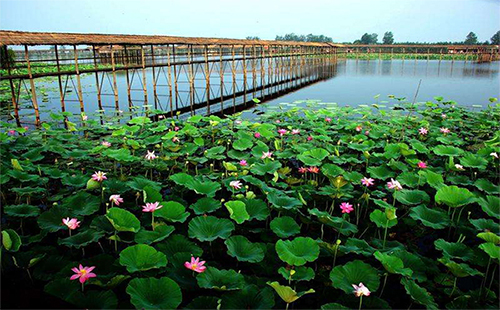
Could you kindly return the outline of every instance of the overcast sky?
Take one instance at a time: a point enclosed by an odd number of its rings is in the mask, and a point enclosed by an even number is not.
[[[251,35],[266,39],[274,39],[277,34],[281,35],[293,32],[297,34],[322,34],[332,37],[335,42],[353,41],[366,32],[379,34],[379,40],[385,31],[393,31],[396,41],[462,41],[469,32],[474,30],[480,41],[489,40],[492,35],[500,29],[500,0],[307,0],[169,0],[67,0],[0,0],[0,29],[7,30],[96,33],[123,34],[156,34],[186,36],[241,38]]]

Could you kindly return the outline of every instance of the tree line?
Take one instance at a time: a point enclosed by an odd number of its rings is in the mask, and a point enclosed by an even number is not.
[[[486,45],[500,45],[500,29],[491,37],[489,41],[480,42],[477,36],[474,32],[470,32],[463,41],[454,42],[450,41],[438,42],[395,42],[394,36],[392,31],[385,32],[380,43],[378,39],[378,34],[374,33],[366,33],[361,36],[361,38],[352,42],[342,42],[348,44],[384,44],[388,45],[393,44],[398,45],[409,45],[413,44],[426,45],[424,44],[432,45]],[[293,33],[282,35],[277,35],[274,40],[281,41],[315,42],[333,42],[332,38],[325,35],[316,35],[312,34],[304,35],[300,35]],[[251,40],[260,40],[259,36],[249,36],[245,38]]]

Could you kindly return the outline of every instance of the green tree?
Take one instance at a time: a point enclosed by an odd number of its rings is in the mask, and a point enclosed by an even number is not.
[[[247,35],[246,40],[260,40],[260,37],[256,36],[248,36]]]
[[[294,33],[289,33],[291,34],[286,34],[283,36],[277,35],[275,39],[275,40],[280,41],[290,41],[309,42],[333,42],[332,38],[324,35],[316,35],[312,34],[304,35],[298,35]]]
[[[500,45],[500,30],[498,31],[492,36],[490,40],[491,42],[491,44],[496,45]]]
[[[386,32],[385,31],[383,38],[383,44],[393,44],[394,42],[394,40],[393,33],[390,31]]]
[[[378,35],[375,33],[370,34],[366,33],[361,37],[361,38],[359,42],[362,44],[377,44],[378,39]]]
[[[476,34],[474,32],[470,32],[466,37],[464,44],[469,45],[477,44],[478,43],[478,39]]]
[[[0,48],[0,68],[5,69],[9,67],[12,68],[15,66],[15,57],[16,57],[15,53],[12,49],[5,47],[7,46],[3,46],[1,47]]]

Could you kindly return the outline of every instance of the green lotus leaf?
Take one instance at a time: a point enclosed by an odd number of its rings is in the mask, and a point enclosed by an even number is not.
[[[132,273],[139,271],[146,271],[152,269],[164,267],[167,265],[167,259],[165,255],[161,252],[159,252],[154,248],[148,245],[142,244],[138,244],[133,246],[129,246],[120,252],[120,257],[119,261],[121,265],[126,267],[128,272]]]
[[[2,244],[5,249],[11,252],[17,252],[21,246],[22,242],[20,237],[14,230],[10,229],[6,229],[1,231],[2,239]]]
[[[269,218],[270,212],[270,211],[267,205],[263,200],[259,199],[243,199],[242,202],[244,202],[246,207],[246,210],[250,217],[249,220],[251,220],[255,219],[261,221],[266,220],[268,216]]]
[[[360,151],[368,151],[372,149],[375,145],[375,142],[372,140],[367,140],[361,143],[350,143],[346,146],[349,148]]]
[[[408,205],[414,205],[418,204],[427,203],[431,200],[430,199],[429,195],[425,192],[420,190],[406,190],[404,189],[400,191],[396,191],[394,195],[395,195],[396,200],[403,204]]]
[[[274,207],[288,210],[295,209],[298,207],[302,205],[302,203],[298,199],[291,197],[279,194],[276,192],[271,192],[267,197],[269,201]]]
[[[404,172],[397,177],[398,181],[403,185],[404,185],[409,188],[417,187],[419,184],[419,182],[421,186],[423,183],[423,178],[419,177],[419,175],[413,172]]]
[[[173,181],[177,184],[183,186],[188,187],[189,185],[194,179],[193,177],[185,173],[176,173],[178,174],[171,175],[169,179]]]
[[[481,178],[481,179],[476,180],[474,184],[476,187],[482,191],[486,192],[488,194],[498,194],[500,193],[500,189],[499,186],[495,185],[490,181],[486,180],[488,179]]]
[[[90,215],[100,210],[101,201],[99,197],[90,194],[82,191],[68,198],[63,201],[62,206],[69,209],[76,215]]]
[[[189,216],[189,213],[185,211],[185,207],[181,204],[175,201],[171,201],[167,202],[160,202],[163,207],[154,212],[155,217],[159,217],[171,222],[179,222],[184,223]]]
[[[492,259],[495,259],[500,260],[500,247],[491,242],[487,242],[480,245],[479,244],[479,248],[489,255]]]
[[[126,210],[115,207],[111,207],[107,212],[106,217],[114,227],[116,231],[125,231],[137,233],[140,229],[141,225],[139,220],[135,216],[135,215],[130,212]]]
[[[435,189],[438,189],[444,186],[444,180],[442,175],[438,173],[436,173],[430,170],[426,169],[427,170],[419,171],[419,175],[422,175],[425,179],[428,184]]]
[[[460,162],[464,167],[475,168],[482,170],[486,169],[488,162],[487,160],[481,157],[469,153],[460,159]]]
[[[347,310],[352,308],[349,308],[337,303],[327,303],[329,304],[322,305],[320,309],[323,310],[339,310],[337,309],[343,310]]]
[[[311,166],[320,166],[322,162],[329,154],[329,153],[326,149],[321,148],[317,148],[310,150],[306,151],[296,157],[306,165]]]
[[[302,266],[292,269],[288,269],[284,267],[280,267],[278,271],[278,273],[282,275],[283,276],[285,280],[289,281],[291,277],[292,280],[297,282],[302,281],[309,281],[315,278],[315,273],[313,269],[309,267]],[[291,270],[293,270],[296,272],[292,275],[290,275]]]
[[[102,155],[106,156],[116,161],[121,162],[132,162],[138,159],[136,156],[131,155],[131,153],[129,149],[121,148],[116,150],[114,149],[107,149],[102,152]]]
[[[271,229],[278,237],[283,238],[287,238],[295,235],[299,233],[300,233],[300,228],[298,224],[296,223],[294,219],[288,216],[284,216],[276,218],[275,218],[271,221],[270,226]]]
[[[245,284],[245,281],[243,275],[233,270],[220,270],[214,267],[207,267],[206,271],[202,273],[197,276],[197,281],[200,288],[213,289],[224,291],[233,290],[237,290],[243,288]]]
[[[448,242],[443,239],[439,239],[434,242],[436,249],[443,251],[443,255],[449,258],[456,258],[461,259],[465,261],[471,260],[473,258],[473,254],[472,250],[462,243],[452,243]]]
[[[479,200],[479,203],[483,211],[488,214],[488,215],[497,219],[500,219],[500,198],[496,196],[487,196],[486,199],[483,198]]]
[[[404,286],[407,293],[411,297],[413,301],[419,304],[426,306],[427,309],[439,309],[439,308],[435,301],[433,297],[426,289],[421,287],[412,280],[403,277],[401,280],[401,284]]]
[[[410,217],[416,220],[421,220],[422,224],[428,227],[435,229],[442,229],[449,226],[451,222],[448,213],[438,208],[432,209],[428,208],[424,205],[419,205],[419,206],[411,208],[410,213]]]
[[[496,222],[491,219],[470,219],[471,224],[478,230],[483,231],[490,231],[496,234],[500,234],[500,227]]]
[[[455,157],[463,154],[465,152],[461,149],[456,147],[451,146],[439,145],[435,147],[431,150],[437,155],[442,156],[446,156]]]
[[[310,209],[307,211],[312,215],[316,216],[320,222],[327,225],[332,227],[339,232],[344,235],[348,235],[356,233],[358,231],[357,226],[340,217],[333,217],[328,212],[320,211],[316,208]]]
[[[212,309],[216,309],[220,304],[220,299],[219,297],[211,296],[199,296],[195,298],[186,306],[182,309]]]
[[[204,198],[199,199],[192,205],[189,207],[194,211],[196,215],[199,215],[211,213],[215,211],[221,207],[221,203],[220,201],[213,198],[208,197],[204,197]]]
[[[369,167],[367,170],[371,177],[377,179],[385,180],[389,178],[393,178],[395,177],[395,173],[391,170],[389,169],[385,166],[379,166],[377,167]]]
[[[460,188],[456,186],[442,186],[437,192],[435,196],[435,201],[438,203],[443,203],[450,207],[454,208],[466,205],[475,202],[475,195],[468,190],[464,188]]]
[[[404,249],[398,249],[391,252],[390,255],[397,257],[402,260],[404,267],[412,270],[412,274],[410,278],[422,282],[426,281],[427,279],[426,273],[432,271],[431,266],[427,263],[423,261],[420,257],[415,254],[409,252]]]
[[[234,149],[241,151],[243,151],[252,147],[253,145],[253,143],[251,139],[247,138],[243,138],[235,141],[234,141],[232,145]]]
[[[215,196],[215,193],[221,188],[221,184],[220,183],[206,180],[202,181],[195,179],[194,179],[187,184],[188,188],[189,188],[195,191],[196,193],[206,195],[207,197],[211,197]]]
[[[244,202],[240,201],[229,201],[225,203],[225,206],[229,212],[230,216],[230,218],[234,220],[236,223],[241,224],[245,221],[250,219],[250,216],[246,210],[246,206]]]
[[[492,244],[499,245],[500,243],[500,237],[497,235],[491,232],[484,232],[477,234],[477,237],[482,239],[487,242],[494,243]]]
[[[44,188],[38,187],[24,187],[20,188],[12,188],[9,190],[19,195],[20,196],[28,196],[32,197],[36,195],[34,194],[41,194],[42,196],[48,191]]]
[[[40,208],[30,205],[26,204],[23,204],[19,205],[12,205],[4,206],[4,213],[10,216],[26,218],[29,217],[35,217],[39,215],[40,213]]]
[[[30,174],[26,172],[18,170],[8,170],[6,174],[24,183],[25,182],[33,182],[39,180],[41,177],[38,175],[34,174]]]
[[[360,254],[367,257],[371,257],[375,251],[376,250],[372,247],[364,240],[352,238],[348,238],[345,245],[340,245],[339,248],[340,251],[346,253],[353,253]]]
[[[130,281],[125,291],[130,295],[132,304],[138,309],[174,309],[178,307],[182,301],[182,293],[178,283],[167,277],[163,277],[159,279],[153,278],[135,278]]]
[[[242,290],[227,293],[222,296],[221,309],[273,309],[275,302],[273,293],[270,288],[260,288],[254,284],[245,286]]]
[[[217,218],[213,216],[199,216],[191,220],[188,226],[188,234],[190,238],[195,238],[201,241],[212,241],[218,238],[227,239],[235,228],[234,224],[230,220]]]
[[[158,183],[145,178],[140,176],[139,176],[132,178],[132,180],[127,182],[126,183],[127,186],[134,190],[141,192],[148,186],[159,192],[161,189],[161,185]]]
[[[101,182],[96,181],[91,178],[87,181],[86,186],[86,190],[90,190],[99,189],[101,186]]]
[[[146,202],[150,203],[159,202],[163,200],[163,198],[161,194],[160,195],[160,190],[158,190],[151,186],[152,185],[148,185],[143,188],[143,194],[145,204]]]
[[[79,308],[86,309],[116,309],[118,302],[116,295],[111,290],[103,291],[95,291],[97,290],[86,291],[85,294],[78,290],[78,281],[70,281],[68,277],[63,279],[57,279],[48,283],[44,289],[45,292],[69,303],[74,305]]]
[[[162,241],[168,237],[174,231],[174,227],[166,225],[162,225],[155,227],[155,230],[153,231],[142,229],[136,234],[135,235],[135,242],[141,244],[150,244]]]
[[[213,147],[211,148],[206,150],[205,155],[206,157],[210,159],[214,159],[220,155],[226,150],[224,146],[216,146],[218,147]]]
[[[401,275],[410,277],[413,273],[411,269],[407,268],[406,269],[402,260],[396,256],[393,256],[386,253],[382,253],[378,251],[377,250],[374,254],[375,258],[381,262],[384,267],[389,273],[396,274],[401,274]]]
[[[280,162],[278,161],[267,161],[269,162],[261,163],[257,163],[253,165],[250,170],[253,174],[262,176],[266,174],[273,174],[282,166]]]
[[[370,213],[370,220],[374,223],[375,223],[377,227],[382,228],[390,228],[394,226],[398,223],[397,219],[393,219],[389,220],[385,213],[380,210],[377,209]]]
[[[62,219],[73,215],[69,209],[58,206],[52,206],[48,211],[44,212],[38,217],[37,221],[39,226],[42,230],[46,230],[50,232],[55,232],[62,229],[67,229],[67,227],[63,224]]]
[[[330,272],[330,278],[332,282],[332,286],[336,288],[341,289],[347,294],[352,294],[353,289],[352,284],[357,284],[362,283],[373,293],[379,288],[380,282],[379,276],[377,270],[370,265],[359,260],[355,260],[341,266],[337,266]]]
[[[104,236],[104,232],[92,230],[93,229],[88,229],[84,231],[63,239],[58,239],[58,244],[76,248],[84,247],[92,243],[97,242],[100,238]]]
[[[291,265],[298,266],[304,265],[306,262],[310,262],[314,261],[318,258],[319,254],[319,247],[316,241],[311,238],[307,237],[298,237],[292,240],[278,240],[275,246],[277,254],[281,260]]]
[[[203,254],[203,250],[193,242],[183,235],[175,234],[166,239],[166,240],[156,245],[159,251],[163,252],[170,260],[176,253],[186,253],[190,256],[201,257]]]
[[[473,276],[484,276],[482,275],[484,274],[477,270],[472,268],[468,265],[464,263],[457,263],[448,259],[448,258],[444,257],[438,260],[439,261],[445,265],[452,273],[455,277],[460,277],[460,278],[464,277]]]
[[[76,175],[66,176],[67,177],[61,179],[63,185],[76,187],[77,188],[83,187],[87,184],[89,177],[82,174],[74,174]]]
[[[265,251],[265,247],[263,244],[250,242],[246,237],[240,236],[232,236],[226,240],[225,243],[228,249],[227,253],[232,257],[234,257],[239,261],[246,261],[252,263],[256,263],[260,262],[264,259]]]
[[[338,166],[333,164],[324,164],[321,168],[322,173],[328,177],[332,178],[345,174],[345,170]]]
[[[307,291],[300,292],[298,293],[290,287],[288,286],[283,286],[281,285],[277,282],[267,282],[268,285],[271,286],[282,299],[284,301],[288,304],[289,303],[291,303],[295,301],[306,294],[315,293],[315,289],[310,289]]]

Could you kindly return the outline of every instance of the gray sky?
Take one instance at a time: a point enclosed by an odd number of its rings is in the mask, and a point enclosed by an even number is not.
[[[480,41],[489,40],[492,35],[500,29],[500,0],[308,0],[211,0],[138,0],[0,0],[0,29],[5,30],[127,34],[154,34],[209,37],[243,38],[249,35],[258,36],[263,39],[274,39],[277,34],[281,35],[292,32],[299,34],[322,34],[332,37],[335,42],[352,41],[360,38],[363,33],[379,33],[379,41],[385,31],[393,31],[396,41],[462,41],[469,32],[474,30]]]

